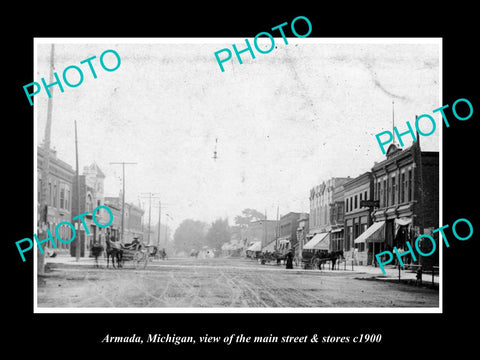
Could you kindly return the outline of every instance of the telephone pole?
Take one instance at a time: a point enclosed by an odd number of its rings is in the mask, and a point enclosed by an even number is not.
[[[140,195],[144,195],[140,197],[146,198],[147,196],[149,199],[149,216],[148,235],[148,244],[150,244],[150,240],[151,224],[151,202],[152,198],[157,199],[159,199],[159,196],[154,196],[156,195],[160,195],[157,193],[143,193]]]
[[[121,164],[122,166],[122,183],[123,187],[122,194],[122,209],[121,230],[121,240],[122,244],[124,240],[124,228],[125,208],[125,165],[138,164],[135,162],[110,162],[110,164]]]
[[[80,214],[80,195],[79,172],[78,150],[77,133],[77,125],[76,120],[74,121],[75,127],[75,142],[76,164],[76,179],[75,183],[76,187],[76,204],[77,204],[76,208],[77,214]],[[80,258],[81,252],[81,237],[79,236],[76,241],[76,245],[75,249],[76,255],[76,261],[78,262]],[[77,219],[76,223],[77,225],[78,230],[80,231],[80,219]],[[86,238],[86,233],[85,236]]]
[[[168,241],[167,237],[168,223],[168,218],[171,218],[169,219],[174,220],[168,213],[164,214],[166,215],[165,217],[166,221],[165,232],[165,247],[167,247],[167,239]]]
[[[160,245],[160,241],[161,225],[161,202],[159,199],[159,219],[158,230],[158,234],[157,247],[161,246]]]
[[[52,105],[53,87],[50,91],[52,96],[48,98],[47,107],[47,119],[46,123],[43,148],[45,152],[45,157],[42,169],[40,211],[39,225],[46,233],[46,229],[48,226],[48,196],[52,194],[47,194],[48,190],[50,163],[50,143],[51,139]],[[41,252],[37,246],[37,270],[38,274],[44,274],[44,253]],[[54,44],[51,45],[50,64],[50,85],[53,81],[54,63]]]
[[[158,209],[159,207],[159,213],[158,228],[158,232],[157,247],[160,247],[161,237],[161,222],[162,206],[164,210],[166,207],[167,209],[173,205],[166,203],[162,203],[159,199]],[[165,217],[170,215],[165,213]],[[165,242],[166,244],[166,239]],[[166,235],[166,232],[165,233]]]

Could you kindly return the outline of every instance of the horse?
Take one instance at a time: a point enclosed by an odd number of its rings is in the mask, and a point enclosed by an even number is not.
[[[193,257],[198,258],[199,252],[199,250],[195,250],[193,249],[190,253],[190,257]]]
[[[112,259],[112,265],[114,269],[115,267],[115,258],[117,259],[117,263],[118,267],[121,267],[121,262],[123,254],[123,250],[122,250],[120,245],[107,239],[106,241],[107,247],[106,253],[107,255],[107,269],[109,265],[109,257],[113,258]]]
[[[335,268],[335,264],[337,260],[338,259],[342,259],[344,256],[343,251],[335,251],[329,253],[328,256],[330,258],[332,266],[332,270],[336,269]]]
[[[91,254],[94,256],[95,260],[95,267],[99,267],[98,261],[98,257],[100,256],[104,249],[102,245],[98,243],[94,243],[91,249]]]

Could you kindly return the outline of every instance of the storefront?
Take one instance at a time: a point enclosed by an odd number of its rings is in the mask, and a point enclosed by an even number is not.
[[[246,250],[246,256],[252,258],[256,258],[257,256],[261,251],[261,241],[257,241],[259,242],[255,242],[249,246]]]
[[[344,249],[344,230],[343,228],[339,228],[331,231],[331,236],[330,234],[331,240],[331,251],[343,251]]]
[[[304,245],[303,250],[304,252],[308,252],[315,253],[316,251],[320,251],[327,252],[330,250],[330,232],[324,232],[326,233],[321,233],[317,234],[309,241]]]
[[[356,261],[358,265],[374,265],[375,258],[375,254],[382,252],[385,248],[385,241],[386,221],[380,221],[374,223],[369,227],[360,235],[354,240],[355,246],[355,250],[352,256]]]

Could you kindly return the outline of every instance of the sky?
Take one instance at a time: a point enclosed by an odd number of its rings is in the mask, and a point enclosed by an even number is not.
[[[422,150],[439,152],[440,116],[431,111],[441,106],[441,46],[436,39],[349,39],[291,38],[288,45],[276,37],[276,48],[266,55],[255,52],[256,59],[244,52],[241,65],[235,57],[224,63],[225,72],[221,72],[213,52],[236,45],[241,50],[246,39],[72,39],[36,39],[37,63],[33,81],[48,80],[51,43],[55,42],[54,67],[60,78],[66,66],[77,65],[83,70],[84,80],[78,87],[70,88],[64,84],[64,93],[54,86],[51,143],[57,151],[57,157],[75,167],[74,120],[77,122],[80,171],[94,161],[105,174],[105,196],[117,196],[122,186],[122,167],[111,162],[137,162],[125,167],[126,200],[147,209],[144,220],[148,222],[148,199],[141,194],[155,193],[162,202],[162,214],[169,213],[169,225],[175,228],[183,219],[191,218],[209,223],[220,217],[229,219],[229,223],[246,208],[254,208],[275,220],[278,206],[281,215],[291,211],[309,212],[309,190],[332,177],[355,177],[371,169],[374,163],[384,158],[374,134],[392,129],[392,109],[398,130],[406,130],[406,120],[414,126],[415,115],[430,114],[437,120],[437,130],[432,136],[420,138]],[[35,98],[37,145],[43,142],[47,112],[47,96],[43,88]],[[99,62],[100,55],[107,49],[115,50],[121,58],[120,68],[111,72],[103,70]],[[79,62],[95,55],[93,63],[97,76],[95,80],[87,65]],[[107,67],[113,67],[117,62],[111,53],[104,57]],[[75,84],[75,71],[68,71],[68,79]],[[152,219],[158,219],[158,208],[152,208]],[[403,138],[408,147],[411,138]],[[431,128],[424,123],[425,132]],[[216,149],[217,159],[212,158]]]

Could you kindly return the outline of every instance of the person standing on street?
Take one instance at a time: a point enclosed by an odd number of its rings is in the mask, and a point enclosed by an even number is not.
[[[286,269],[293,269],[293,255],[291,251],[289,251],[286,256]]]

